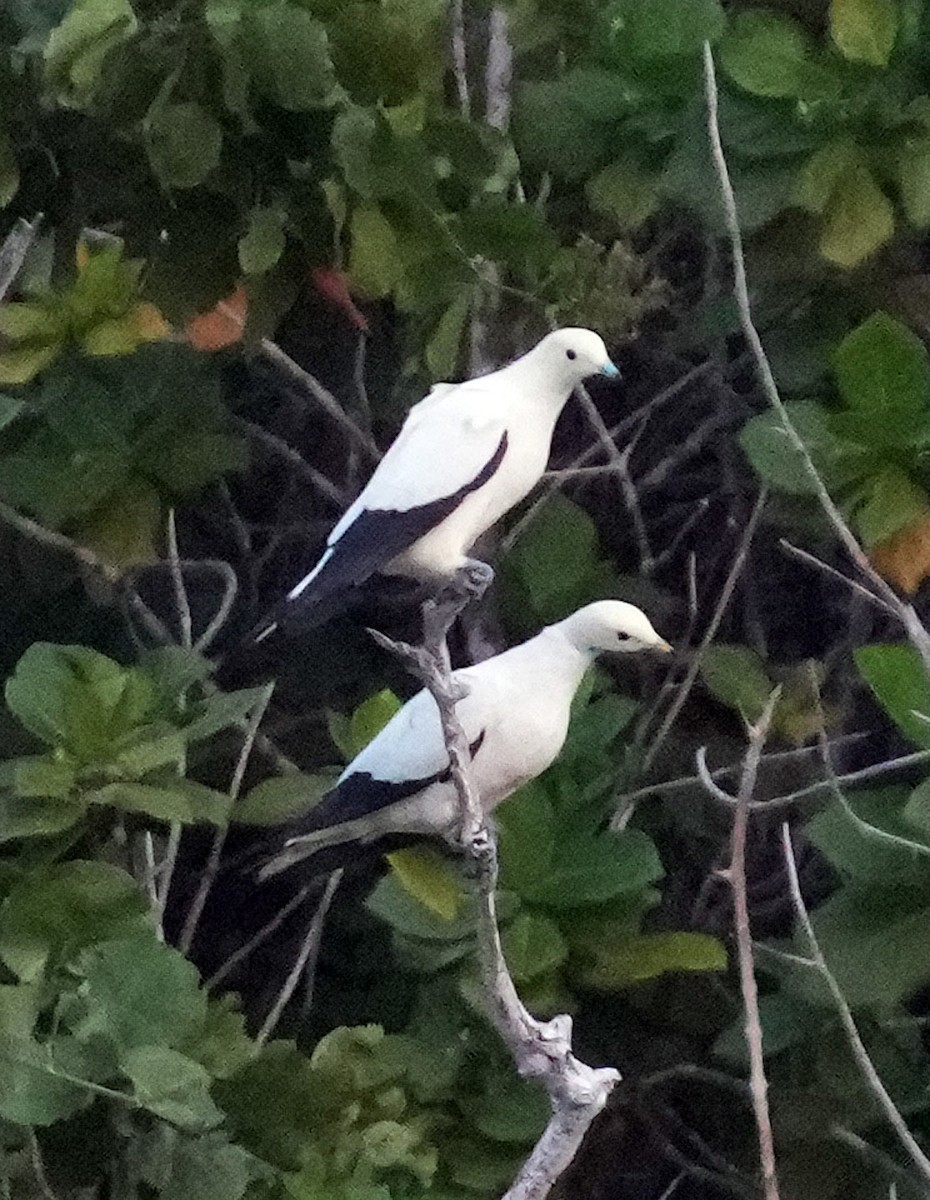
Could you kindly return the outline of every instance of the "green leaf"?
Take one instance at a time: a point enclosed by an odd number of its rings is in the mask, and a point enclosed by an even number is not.
[[[60,341],[66,331],[61,315],[51,304],[32,302],[7,303],[0,308],[0,333],[12,341],[27,341],[44,344]]]
[[[907,847],[903,842],[919,840],[909,825],[910,818],[905,807],[908,796],[907,789],[894,786],[858,792],[849,796],[845,806],[835,798],[805,825],[805,832],[811,842],[842,875],[861,881],[918,887],[927,877],[927,859],[918,852]],[[896,845],[890,838],[882,839],[882,833],[903,841]],[[871,835],[859,822],[879,832]],[[919,799],[911,814],[921,805]]]
[[[219,164],[223,138],[221,127],[212,115],[194,101],[161,105],[156,109],[148,125],[148,145],[153,171],[165,186],[181,189],[193,188],[203,183]]]
[[[45,798],[64,799],[68,797],[75,785],[76,771],[74,764],[66,760],[43,756],[13,759],[13,791],[18,798]]]
[[[349,727],[349,744],[347,757],[351,759],[361,752],[401,709],[401,702],[391,690],[385,689],[368,698],[354,710]]]
[[[869,548],[893,535],[900,529],[927,515],[930,509],[926,492],[915,484],[906,472],[897,467],[889,467],[880,471],[869,479],[865,485],[865,497],[855,511],[856,526],[864,545]]]
[[[805,68],[811,56],[809,40],[802,27],[791,18],[775,12],[750,10],[735,13],[720,47],[720,60],[725,73],[748,92],[765,97],[785,97],[797,95],[801,91]]]
[[[262,686],[225,693],[217,693],[206,698],[191,707],[191,718],[181,731],[186,743],[192,744],[206,739],[245,720],[266,695],[267,687]],[[192,668],[200,672],[199,664],[192,664]]]
[[[505,602],[508,614],[518,628],[526,628],[530,613],[546,625],[563,618],[583,603],[592,599],[607,582],[609,576],[600,560],[598,534],[592,519],[578,506],[557,492],[537,514],[523,532],[502,565],[501,573],[505,587]]]
[[[85,1037],[92,1033],[103,1033],[121,1048],[144,1046],[177,1046],[203,1028],[206,1019],[207,997],[200,987],[197,969],[176,950],[158,941],[151,935],[97,944],[86,954],[83,967],[86,982],[83,991],[87,1004],[87,1015],[81,1031]]]
[[[737,711],[748,721],[753,722],[759,718],[774,687],[761,658],[746,646],[718,644],[709,648],[701,663],[701,676],[708,689],[718,700]]]
[[[626,158],[610,164],[586,183],[585,191],[593,210],[613,218],[621,230],[630,231],[637,229],[656,211],[659,203],[658,178],[654,173],[644,170],[634,159]]]
[[[898,178],[901,200],[909,221],[915,228],[922,229],[930,225],[930,137],[910,138],[902,144],[897,156]]]
[[[304,111],[330,105],[336,96],[336,85],[325,26],[305,9],[282,1],[258,6],[248,6],[243,13],[247,21],[250,70],[265,94],[287,110]]]
[[[556,924],[547,917],[522,911],[506,929],[502,936],[502,944],[508,967],[515,981],[519,984],[535,979],[552,971],[563,964],[568,956],[568,948]]]
[[[285,248],[286,240],[284,229],[286,215],[278,206],[256,207],[250,214],[248,231],[238,242],[238,262],[246,275],[264,274],[277,264]]]
[[[394,874],[406,891],[431,912],[446,920],[453,920],[459,913],[464,898],[460,879],[452,865],[430,846],[415,846],[397,851],[386,856]]]
[[[830,0],[830,31],[834,42],[845,58],[877,67],[887,67],[895,42],[898,29],[898,12],[895,0]]]
[[[24,402],[7,395],[0,393],[0,430],[2,430],[12,423],[19,415],[22,411],[24,406]]]
[[[128,874],[106,863],[78,860],[35,869],[12,889],[0,908],[0,957],[24,982],[38,978],[51,954],[69,961],[87,944],[149,927],[147,906],[134,880]]]
[[[726,948],[718,939],[706,934],[687,932],[633,934],[625,939],[606,939],[602,948],[597,951],[594,963],[582,973],[585,984],[599,990],[617,990],[657,977],[668,972],[687,971],[726,971],[728,963]]]
[[[824,224],[820,240],[820,251],[824,258],[840,267],[850,269],[858,265],[874,253],[891,238],[894,232],[894,213],[890,202],[878,185],[871,170],[866,165],[858,165],[845,177],[842,185],[834,194],[824,216]]]
[[[922,838],[930,838],[930,780],[926,780],[913,790],[904,807],[902,816],[906,825],[920,834]]]
[[[210,1098],[210,1077],[204,1067],[178,1052],[161,1045],[142,1045],[131,1048],[121,1056],[120,1065],[123,1072],[132,1082],[137,1100],[152,1113],[182,1128],[196,1130],[209,1129],[221,1123],[223,1115]]]
[[[922,341],[901,323],[885,313],[878,311],[844,338],[834,354],[834,369],[839,389],[849,408],[867,417],[876,430],[906,431],[914,428],[917,419],[925,414],[930,398],[930,374],[926,349]]]
[[[22,798],[0,794],[0,843],[20,838],[54,835],[70,828],[80,820],[85,810],[83,804],[73,800],[42,798]]]
[[[18,995],[27,991],[22,987],[1,987],[0,992],[0,1088],[0,1117],[14,1124],[45,1127],[67,1119],[91,1104],[94,1098],[91,1090],[55,1076],[51,1046],[39,1044],[18,1031],[12,1035],[7,1025],[9,1002],[12,998],[19,1009],[21,998],[29,1004],[29,998]]]
[[[112,806],[123,811],[144,813],[160,821],[188,823],[209,823],[224,827],[229,817],[231,801],[228,795],[186,779],[179,779],[176,784],[169,786],[157,786],[143,783],[115,782],[85,794],[87,803]]]
[[[845,136],[833,140],[816,150],[800,169],[794,190],[793,201],[806,210],[815,214],[822,214],[846,177],[857,167],[864,163],[862,151],[850,137]]]
[[[389,295],[403,273],[404,265],[399,252],[397,238],[391,225],[377,207],[363,206],[353,212],[350,225],[350,253],[348,274],[351,290],[372,298],[382,298]]]
[[[698,53],[704,41],[715,42],[724,31],[725,17],[719,0],[628,0],[625,9],[625,33],[629,50],[634,55],[645,60]]]
[[[550,1111],[548,1099],[538,1084],[509,1075],[496,1075],[487,1080],[485,1090],[479,1095],[460,1104],[462,1110],[479,1132],[497,1142],[527,1143],[536,1139],[545,1127]]]
[[[560,911],[603,902],[617,896],[637,892],[662,877],[663,871],[655,845],[643,831],[627,829],[619,833],[606,833],[599,836],[579,836],[559,843],[551,872],[524,890],[524,897],[528,903]]]
[[[8,350],[0,355],[0,385],[20,385],[28,383],[56,358],[61,348],[60,342],[47,345],[26,345]]]
[[[589,68],[573,68],[557,79],[525,83],[516,91],[514,121],[516,141],[521,160],[526,167],[552,170],[559,178],[582,179],[605,163],[615,139],[614,123],[628,114],[640,100],[638,89],[622,76],[614,72]]]
[[[230,818],[237,823],[260,826],[277,826],[309,811],[334,785],[334,777],[322,775],[307,775],[300,773],[269,778],[256,785],[236,804]]]
[[[447,306],[425,348],[426,363],[433,380],[443,380],[455,375],[457,371],[461,350],[461,342],[471,305],[471,295],[463,291]]]
[[[555,813],[544,784],[540,781],[531,781],[504,802],[497,815],[499,827],[499,846],[502,886],[522,897],[540,881],[547,877],[555,854],[556,842],[556,822]]]
[[[869,1005],[888,1007],[906,999],[930,980],[930,911],[925,907],[926,889],[914,891],[902,888],[888,889],[885,885],[867,886],[850,883],[811,913],[815,931],[828,965],[848,1004],[853,1008]],[[817,997],[824,1006],[833,1004],[825,990],[817,987]]]
[[[81,107],[90,100],[99,81],[104,61],[110,51],[137,33],[138,23],[129,0],[75,0],[64,19],[51,33],[45,48],[45,60],[48,77],[64,104]]]
[[[908,644],[875,644],[858,648],[854,655],[857,667],[882,706],[908,739],[919,747],[930,748],[930,724],[914,713],[930,717],[930,683],[917,651]]]
[[[762,1031],[764,1054],[769,1057],[803,1041],[810,1031],[810,1009],[796,999],[781,993],[760,996],[758,1004],[758,1013]],[[746,1039],[745,1018],[741,1016],[714,1041],[713,1052],[715,1056],[740,1069],[749,1070],[749,1054]]]
[[[789,441],[778,412],[770,410],[750,419],[739,434],[739,444],[761,479],[782,491],[797,495],[814,494],[815,486],[801,455]],[[841,443],[831,431],[827,411],[814,401],[797,401],[786,403],[788,415],[819,471],[824,474],[839,457]]]
[[[406,937],[423,941],[456,942],[470,937],[474,929],[474,908],[472,903],[467,903],[453,921],[432,912],[409,893],[393,873],[380,880],[366,902],[366,907],[376,916]]]

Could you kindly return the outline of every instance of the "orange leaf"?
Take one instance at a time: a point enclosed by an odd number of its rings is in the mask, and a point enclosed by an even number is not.
[[[212,310],[195,316],[188,321],[185,328],[186,337],[191,345],[197,349],[207,351],[219,350],[235,344],[242,340],[248,312],[248,301],[245,287],[240,283],[231,294],[219,302]]]
[[[925,514],[899,530],[890,537],[873,546],[870,552],[871,563],[883,577],[909,595],[915,594],[924,579],[930,576],[930,509]]]
[[[351,297],[346,277],[343,272],[333,268],[316,268],[312,275],[314,285],[319,292],[345,314],[353,328],[360,332],[368,332],[368,320],[355,304]]]

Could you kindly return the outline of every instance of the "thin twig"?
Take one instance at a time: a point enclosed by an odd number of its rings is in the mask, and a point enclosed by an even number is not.
[[[267,430],[262,426],[239,416],[232,415],[232,421],[235,427],[285,462],[310,485],[324,497],[340,507],[345,506],[345,497],[341,489],[330,481],[327,477],[313,467],[293,448],[283,439]]]
[[[750,1057],[750,1087],[758,1138],[765,1200],[780,1200],[764,1061],[763,1036],[759,1009],[758,990],[754,969],[746,874],[746,843],[749,815],[749,805],[755,786],[763,750],[781,690],[780,686],[773,690],[757,723],[748,727],[749,742],[741,778],[731,838],[731,860],[726,875],[733,893],[735,938],[745,1021],[744,1031]]]
[[[180,645],[189,651],[192,647],[192,615],[179,552],[175,511],[173,507],[168,511],[167,528],[168,562],[172,581],[180,629]]]
[[[245,943],[236,950],[206,981],[204,987],[208,992],[214,990],[229,974],[237,966],[269,938],[306,899],[318,882],[315,880],[306,885]]]
[[[890,614],[895,616],[895,611],[889,603],[859,582],[849,577],[806,550],[796,546],[784,538],[779,538],[779,545],[788,553],[825,574],[841,582],[847,587]]]
[[[312,995],[315,969],[318,958],[326,916],[343,875],[343,869],[339,868],[330,874],[324,891],[294,965],[255,1039],[256,1047],[262,1047],[274,1031],[288,1003],[302,976],[307,975],[307,1000],[308,1006]]]
[[[643,759],[643,771],[647,771],[654,761],[687,699],[698,676],[704,658],[716,635],[747,559],[752,540],[767,499],[767,487],[762,487],[745,528],[738,548],[715,609],[701,643],[692,657],[684,678],[670,706]]]
[[[213,841],[198,889],[184,923],[178,945],[180,950],[185,954],[189,952],[205,905],[219,871],[220,862],[227,835],[227,828],[218,829]],[[238,797],[260,724],[266,711],[275,687],[275,683],[269,683],[263,690],[249,717],[246,733],[234,771],[228,794],[233,805]]]
[[[845,787],[868,781],[890,773],[930,761],[930,750],[925,749],[893,759],[882,761],[835,778],[838,785]],[[789,793],[766,800],[751,801],[750,809],[756,811],[775,811],[812,798],[818,798],[831,792],[834,785],[830,779],[823,779]],[[711,773],[707,766],[705,746],[700,746],[695,755],[696,769],[701,783],[713,797],[729,807],[735,807],[738,799],[724,790],[716,781],[719,772]]]
[[[23,218],[18,218],[0,246],[0,303],[4,300],[20,272],[28,252],[36,236],[43,217],[43,213],[37,213],[30,222]]]
[[[695,774],[658,782],[641,787],[633,791],[622,794],[617,798],[626,801],[637,801],[658,794],[683,791],[702,786],[702,778]],[[819,753],[818,748],[813,746],[803,746],[786,750],[772,752],[763,756],[762,765],[766,767],[779,763],[812,757]],[[711,779],[715,781],[740,774],[742,767],[742,761],[730,765],[717,768],[710,772]],[[872,737],[868,732],[854,732],[837,737],[830,747],[860,742]],[[730,797],[727,803],[735,802],[735,797]],[[767,802],[759,802],[761,807]]]
[[[672,383],[652,397],[631,415],[610,428],[608,434],[612,443],[628,429],[636,427],[649,414],[679,394],[708,371],[713,364],[708,361],[691,369]],[[561,479],[554,479],[547,482],[541,493],[508,532],[501,542],[501,553],[507,553],[513,546],[541,509],[561,488]],[[580,468],[604,450],[603,442],[599,439],[587,447],[568,464],[568,470]]]
[[[713,55],[709,43],[704,43],[704,81],[712,156],[720,187],[726,224],[732,247],[734,274],[734,291],[744,334],[752,352],[764,393],[777,414],[788,441],[800,457],[822,508],[854,564],[891,608],[920,657],[926,671],[930,675],[930,635],[912,605],[905,603],[872,565],[830,494],[806,446],[783,403],[760,337],[753,322],[738,213],[721,139],[718,121],[718,96]]]
[[[855,1060],[869,1088],[925,1185],[930,1185],[930,1161],[908,1127],[906,1122],[883,1083],[869,1056],[847,1002],[823,955],[801,891],[789,823],[782,824],[782,842],[792,901],[807,942],[812,963],[816,966],[832,997]]]
[[[377,462],[380,456],[378,449],[373,441],[346,412],[332,393],[313,375],[297,363],[269,338],[263,338],[260,343],[261,350],[268,359],[293,381],[300,385],[303,390],[313,396],[322,409],[347,435],[355,447],[362,452],[368,462]]]
[[[489,1018],[510,1051],[520,1076],[538,1079],[547,1090],[552,1108],[550,1122],[503,1200],[541,1200],[570,1163],[595,1115],[601,1110],[620,1075],[613,1068],[592,1069],[574,1058],[571,1045],[571,1017],[560,1015],[547,1022],[536,1021],[521,1002],[503,956],[496,915],[497,851],[493,832],[486,826],[479,796],[472,777],[468,743],[454,707],[462,692],[450,674],[446,633],[466,601],[464,597],[441,605],[429,601],[424,607],[424,640],[422,648],[393,642],[379,634],[376,640],[402,657],[412,672],[424,683],[436,702],[450,763],[450,774],[459,799],[462,847],[476,878],[477,936],[480,976]]]
[[[467,72],[467,56],[463,0],[452,0],[451,11],[452,22],[451,39],[453,70],[455,80],[460,112],[467,119],[470,115],[470,99]]]

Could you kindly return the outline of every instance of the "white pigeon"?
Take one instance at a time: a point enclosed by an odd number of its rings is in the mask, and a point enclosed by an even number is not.
[[[566,738],[573,696],[590,664],[600,651],[671,650],[639,608],[621,601],[607,600],[591,603],[527,641],[477,665],[453,672],[453,678],[468,690],[455,707],[472,752],[471,772],[486,814],[520,787],[543,772],[558,756]],[[260,879],[276,875],[326,847],[349,842],[368,842],[389,834],[449,836],[458,826],[459,806],[435,700],[425,689],[416,694],[346,768],[331,791],[304,816],[282,831],[283,848],[262,867]]]
[[[555,423],[576,385],[597,372],[612,378],[619,375],[600,336],[588,329],[568,328],[550,333],[525,355],[496,372],[457,385],[439,384],[410,411],[401,430],[363,490],[331,532],[324,553],[314,568],[290,590],[284,603],[252,634],[257,642],[272,633],[280,622],[307,614],[329,597],[357,586],[376,573],[406,577],[433,585],[457,580],[468,590],[481,592],[493,576],[490,567],[467,556],[478,537],[530,492],[546,470]]]

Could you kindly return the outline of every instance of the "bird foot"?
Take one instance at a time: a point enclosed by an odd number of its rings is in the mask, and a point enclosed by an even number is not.
[[[456,592],[465,594],[470,598],[479,599],[486,591],[493,581],[495,573],[490,565],[475,559],[468,559],[457,571],[451,586]]]

